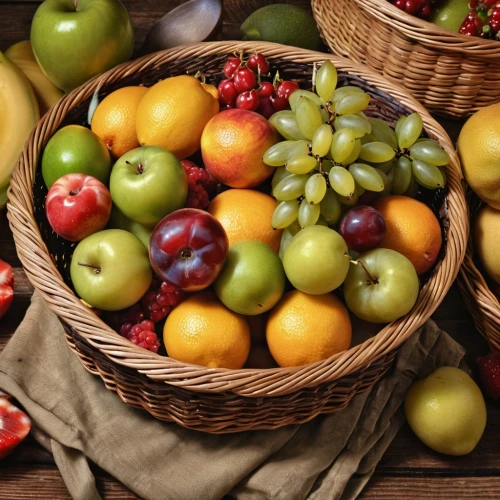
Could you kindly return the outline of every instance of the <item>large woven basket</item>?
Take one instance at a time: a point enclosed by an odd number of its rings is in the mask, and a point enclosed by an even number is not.
[[[458,278],[458,284],[467,307],[473,318],[476,328],[487,341],[490,347],[494,350],[500,352],[500,286],[494,283],[488,278],[481,268],[481,264],[476,257],[474,251],[473,239],[471,235],[468,242],[467,251]],[[477,212],[483,203],[469,188],[467,198],[470,206],[471,222],[471,226]]]
[[[365,67],[354,64],[345,59],[309,51],[267,43],[218,42],[190,45],[154,54],[120,66],[93,80],[68,95],[45,116],[33,131],[15,169],[11,185],[8,216],[20,258],[30,280],[65,326],[69,344],[89,371],[101,377],[108,388],[114,390],[128,404],[145,409],[157,418],[178,423],[186,427],[215,433],[274,428],[307,421],[321,413],[332,412],[345,406],[355,394],[368,388],[388,370],[400,345],[430,316],[442,300],[456,276],[464,255],[468,235],[467,212],[459,163],[451,142],[440,125],[433,120],[425,109],[405,91]],[[367,113],[393,121],[400,115],[417,111],[422,115],[427,135],[438,140],[451,156],[451,162],[447,168],[448,188],[435,207],[441,215],[446,244],[439,263],[424,285],[414,308],[408,315],[382,328],[378,334],[362,343],[329,359],[305,366],[293,368],[226,370],[189,365],[139,348],[120,336],[80,302],[71,290],[68,269],[71,245],[55,235],[50,229],[44,216],[43,201],[46,192],[38,166],[43,147],[58,128],[69,123],[84,123],[90,99],[98,84],[102,84],[101,97],[123,85],[140,84],[150,85],[168,76],[202,71],[209,81],[219,75],[229,52],[240,51],[264,53],[283,78],[292,78],[310,87],[313,63],[323,61],[327,56],[338,67],[340,84],[359,85],[372,95],[372,102]]]
[[[429,111],[452,117],[464,117],[487,105],[500,102],[500,42],[462,35],[445,29],[406,13],[385,0],[312,0],[313,13],[323,38],[333,53],[367,65],[379,73],[407,88]]]

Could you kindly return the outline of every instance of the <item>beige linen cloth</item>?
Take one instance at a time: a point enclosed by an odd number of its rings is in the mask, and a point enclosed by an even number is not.
[[[243,500],[277,499],[288,500],[310,499],[314,500],[353,499],[357,497],[370,478],[377,464],[404,421],[402,402],[409,386],[416,377],[424,377],[441,365],[459,366],[464,354],[463,348],[429,321],[404,344],[398,354],[394,368],[370,390],[356,396],[345,409],[330,415],[320,416],[303,425],[289,426],[273,431],[258,431],[224,435],[212,435],[184,429],[176,424],[155,420],[147,412],[127,406],[116,394],[106,389],[100,379],[88,373],[66,343],[61,325],[36,292],[26,316],[0,357],[0,388],[14,396],[24,407],[33,421],[33,437],[52,453],[72,497],[78,500],[100,499],[87,458],[108,472],[144,499],[159,500],[206,500],[228,498]]]

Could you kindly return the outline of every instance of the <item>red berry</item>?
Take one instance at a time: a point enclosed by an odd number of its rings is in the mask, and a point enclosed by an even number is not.
[[[234,107],[234,106],[238,93],[232,80],[223,80],[218,84],[219,101],[224,104]]]
[[[240,93],[251,90],[255,87],[256,83],[256,79],[254,73],[250,69],[246,68],[238,69],[234,75],[234,85],[237,91]]]
[[[281,97],[275,94],[273,94],[270,98],[270,100],[276,112],[277,111],[281,111],[289,108],[289,103],[287,98]]]
[[[268,82],[262,82],[260,86],[257,90],[257,93],[258,91],[260,97],[269,97],[273,94],[274,90],[274,87],[272,83]]]
[[[247,66],[257,74],[260,67],[260,74],[267,74],[269,70],[269,64],[267,60],[264,55],[260,54],[255,54],[250,56],[247,62]]]
[[[241,60],[238,58],[233,57],[228,59],[224,66],[223,71],[224,75],[229,79],[232,78],[237,69],[239,68],[241,64]]]
[[[294,92],[294,91],[299,89],[299,85],[295,82],[289,81],[282,81],[276,90],[276,95],[279,97],[284,98],[288,100],[290,95]]]
[[[494,352],[490,352],[486,356],[476,359],[479,377],[482,389],[489,397],[495,400],[500,399],[500,354]]]
[[[158,338],[154,330],[155,326],[153,322],[148,320],[144,320],[144,321],[132,326],[126,335],[126,338],[135,344],[143,348],[153,352],[157,353],[160,346]]]
[[[5,314],[10,307],[14,296],[13,285],[14,287],[14,276],[12,267],[8,263],[4,261],[0,260],[0,319]]]
[[[402,10],[411,15],[414,15],[423,19],[428,19],[432,11],[431,7],[437,0],[390,0],[396,7]]]
[[[188,177],[188,195],[185,203],[185,207],[190,208],[194,208],[205,209],[208,205],[210,201],[209,193],[213,195],[214,189],[217,184],[217,181],[206,169],[198,167],[192,162],[188,160],[181,160],[181,163]]]
[[[260,103],[259,95],[256,90],[246,91],[241,93],[237,98],[236,103],[236,108],[243,109],[251,111],[255,111],[258,107]]]
[[[270,97],[262,96],[260,98],[260,102],[259,106],[256,111],[263,116],[268,119],[275,113],[275,110],[271,102],[271,101]]]
[[[16,407],[5,397],[0,397],[0,459],[2,459],[11,453],[16,447],[29,433],[31,426],[31,422],[27,415]]]

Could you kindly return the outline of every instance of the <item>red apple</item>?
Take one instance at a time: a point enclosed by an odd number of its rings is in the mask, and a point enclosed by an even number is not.
[[[212,284],[218,275],[225,261],[229,247],[228,238],[224,229],[218,220],[208,213],[198,209],[185,208],[176,211],[163,218],[154,229],[150,239],[150,261],[154,271],[162,280],[170,283],[185,291],[195,292],[205,288]]]
[[[112,205],[112,200],[109,190],[102,182],[91,176],[78,173],[73,173],[62,176],[51,186],[46,199],[46,215],[53,230],[62,237],[70,241],[79,241],[94,233],[103,230],[107,224],[109,219]]]
[[[31,426],[31,422],[27,415],[16,407],[5,397],[0,397],[0,460],[4,458],[12,452],[22,440],[26,437],[30,430]]]

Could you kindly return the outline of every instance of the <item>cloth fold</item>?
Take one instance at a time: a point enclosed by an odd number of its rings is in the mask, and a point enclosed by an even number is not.
[[[13,395],[27,411],[33,422],[33,437],[51,453],[74,500],[96,500],[100,498],[88,460],[98,465],[146,500],[218,500],[224,497],[240,500],[322,500],[329,499],[350,500],[358,496],[372,475],[377,464],[404,421],[402,401],[414,378],[425,377],[441,365],[460,366],[465,350],[430,320],[410,337],[398,352],[394,366],[386,376],[368,391],[355,396],[346,408],[330,415],[320,416],[305,424],[285,427],[272,431],[257,431],[223,435],[213,435],[185,429],[175,424],[158,421],[144,411],[128,406],[114,393],[106,389],[100,379],[88,373],[66,343],[62,326],[40,296],[35,292],[25,318],[0,356],[0,389]]]

